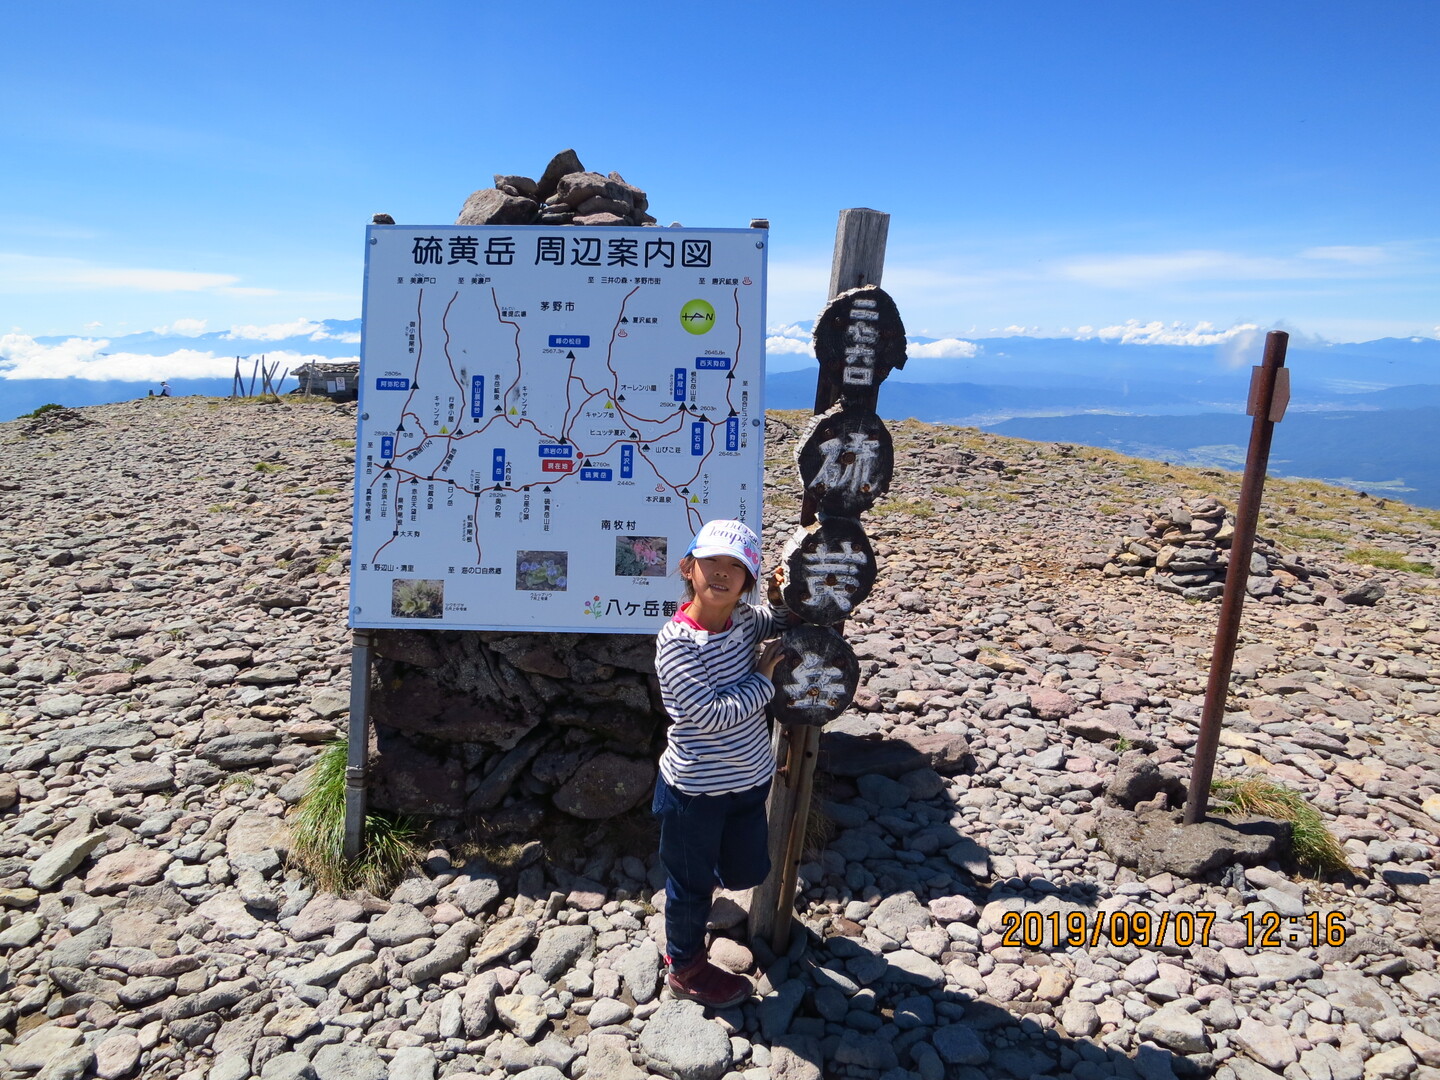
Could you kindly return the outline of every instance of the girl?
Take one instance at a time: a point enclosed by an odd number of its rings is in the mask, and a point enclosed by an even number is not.
[[[685,603],[657,637],[656,666],[663,703],[671,721],[652,808],[661,823],[660,857],[667,875],[665,920],[669,967],[667,982],[674,994],[720,1009],[739,1003],[752,993],[751,981],[708,962],[704,935],[716,883],[733,890],[760,885],[770,870],[765,804],[775,766],[764,709],[775,691],[770,678],[782,652],[779,641],[768,642],[756,657],[758,643],[783,631],[786,613],[771,606],[753,607],[742,599],[753,587],[760,568],[759,538],[741,521],[721,520],[704,524],[680,562],[680,572],[687,582]]]

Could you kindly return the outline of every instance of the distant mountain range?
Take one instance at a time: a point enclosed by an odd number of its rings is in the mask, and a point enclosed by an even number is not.
[[[1243,463],[1250,422],[1244,415],[1251,366],[1260,363],[1264,336],[1217,346],[1120,343],[1109,339],[990,338],[970,341],[974,356],[947,358],[915,356],[888,380],[880,395],[881,415],[985,428],[1016,437],[1081,443],[1181,464],[1239,468]],[[1440,339],[1387,339],[1355,344],[1324,344],[1293,338],[1286,358],[1293,385],[1290,412],[1275,434],[1271,472],[1323,479],[1440,508],[1440,457],[1433,446],[1440,433]],[[248,383],[255,356],[284,357],[287,363],[355,357],[359,352],[360,319],[299,323],[293,326],[179,335],[151,332],[110,339],[103,355],[166,357],[183,352],[216,358],[203,378],[169,378],[174,394],[228,395],[235,356]],[[5,379],[13,364],[0,353],[0,419],[9,419],[49,402],[67,405],[96,404],[145,396],[160,380]],[[772,355],[766,380],[767,408],[808,409],[813,405],[816,365],[808,356]],[[37,338],[37,347],[61,346],[66,338]],[[918,348],[932,339],[911,338]]]
[[[1262,340],[1237,357],[1208,346],[1125,345],[1095,340],[1007,338],[976,341],[977,356],[963,359],[913,358],[887,381],[880,394],[880,413],[888,419],[906,418],[979,427],[1018,438],[1079,443],[1177,464],[1242,469],[1252,421],[1244,415],[1251,366],[1261,362]],[[1385,339],[1361,344],[1292,346],[1286,356],[1292,382],[1291,407],[1273,437],[1270,473],[1313,478],[1440,508],[1440,341],[1432,339]],[[815,366],[773,374],[767,378],[767,408],[812,408]]]

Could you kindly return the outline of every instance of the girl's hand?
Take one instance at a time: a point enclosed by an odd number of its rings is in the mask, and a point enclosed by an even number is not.
[[[757,662],[757,670],[768,679],[773,679],[774,669],[785,654],[784,644],[778,639],[772,639],[764,645]]]
[[[782,584],[784,569],[778,565],[772,572],[767,581],[766,597],[772,607],[783,607]]]

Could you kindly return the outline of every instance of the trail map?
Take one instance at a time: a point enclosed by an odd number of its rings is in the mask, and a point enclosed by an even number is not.
[[[351,626],[372,628],[487,629],[654,633],[674,614],[683,583],[673,570],[703,521],[737,517],[760,531],[763,469],[763,363],[767,232],[755,229],[597,228],[526,226],[370,226],[367,247],[351,578]]]

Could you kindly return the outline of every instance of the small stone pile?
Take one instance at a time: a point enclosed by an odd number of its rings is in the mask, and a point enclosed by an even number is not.
[[[88,426],[93,422],[77,410],[64,407],[50,407],[24,418],[21,429],[25,437],[31,438],[56,432],[72,430]]]
[[[495,174],[495,187],[474,192],[465,202],[456,225],[533,225],[626,226],[655,225],[657,220],[646,212],[649,203],[645,192],[626,182],[616,171],[605,175],[585,170],[574,150],[569,148],[554,156],[538,182],[526,176]]]
[[[1161,590],[1191,600],[1210,601],[1222,596],[1235,527],[1235,516],[1212,496],[1188,500],[1178,497],[1169,499],[1153,514],[1142,536],[1124,538],[1112,548],[1101,569],[1107,577],[1141,576]],[[1270,603],[1312,603],[1338,595],[1325,579],[1324,570],[1306,565],[1298,556],[1279,551],[1273,543],[1257,535],[1252,553],[1247,589],[1248,596]]]

